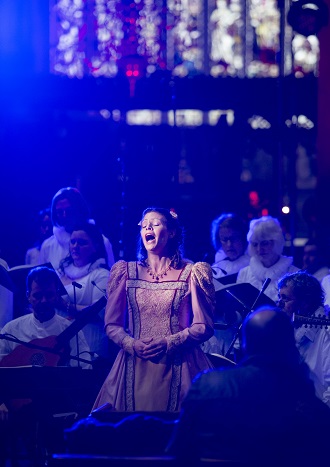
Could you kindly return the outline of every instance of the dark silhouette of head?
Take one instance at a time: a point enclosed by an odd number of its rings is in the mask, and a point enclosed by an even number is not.
[[[288,316],[279,309],[271,307],[261,307],[249,315],[245,320],[242,327],[242,335],[243,349],[245,356],[250,356],[255,355],[288,361],[294,359],[298,359],[298,353],[295,342],[293,326]]]

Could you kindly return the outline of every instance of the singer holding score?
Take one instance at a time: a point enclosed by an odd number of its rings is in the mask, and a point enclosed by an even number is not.
[[[190,387],[193,378],[201,371],[212,368],[210,361],[200,348],[200,344],[213,334],[213,317],[215,297],[211,268],[209,264],[202,262],[193,263],[185,261],[182,257],[182,230],[176,212],[163,208],[146,208],[139,223],[140,231],[138,243],[138,260],[129,262],[119,261],[111,268],[108,286],[108,299],[105,315],[105,327],[108,337],[120,347],[116,360],[102,387],[94,405],[94,409],[110,408],[121,411],[158,411],[175,412],[180,410],[181,404]]]
[[[248,252],[251,257],[249,265],[240,270],[238,274],[237,283],[250,283],[259,290],[263,287],[265,295],[276,303],[278,293],[277,284],[278,280],[286,274],[298,271],[300,269],[293,265],[293,258],[282,255],[285,241],[281,226],[278,220],[270,216],[264,216],[258,219],[251,220],[248,235],[247,233],[248,247]],[[270,279],[270,282],[265,280]]]
[[[75,226],[70,238],[69,255],[61,261],[60,266],[57,272],[67,292],[67,296],[64,296],[61,303],[61,315],[71,319],[79,318],[79,312],[83,309],[94,304],[106,295],[106,285],[108,280],[109,274],[105,247],[101,232],[95,224],[91,224],[86,222]],[[82,329],[90,349],[101,359],[106,359],[110,358],[110,351],[108,339],[104,331],[104,308],[96,315],[91,317],[89,322]]]

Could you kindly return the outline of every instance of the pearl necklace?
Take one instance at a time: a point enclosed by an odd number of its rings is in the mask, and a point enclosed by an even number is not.
[[[158,273],[152,270],[151,266],[149,265],[147,261],[145,261],[145,263],[147,267],[147,272],[152,278],[152,279],[157,281],[157,282],[165,276],[166,276],[168,271],[172,269],[171,268],[172,260],[167,267]]]

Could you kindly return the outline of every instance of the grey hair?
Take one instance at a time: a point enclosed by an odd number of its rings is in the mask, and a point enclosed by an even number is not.
[[[248,250],[249,254],[253,256],[251,249],[251,242],[267,240],[274,240],[274,250],[278,255],[282,254],[285,242],[283,232],[279,220],[270,216],[263,216],[260,218],[251,220],[250,223],[249,231],[247,235],[247,239],[249,243]]]

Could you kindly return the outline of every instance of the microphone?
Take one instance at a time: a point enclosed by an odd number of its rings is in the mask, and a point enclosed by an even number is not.
[[[267,288],[269,285],[271,281],[271,279],[270,278],[266,278],[263,284],[261,289],[261,293],[265,293],[264,292]]]
[[[253,304],[251,308],[251,311],[254,310],[255,307],[259,299],[264,292],[270,284],[271,280],[270,278],[266,278],[263,284],[262,283],[261,291],[260,289],[259,293],[256,298],[254,303]]]
[[[245,308],[246,309],[248,309],[248,313],[247,316],[254,311],[256,304],[261,296],[270,284],[271,280],[270,278],[267,278],[262,285],[261,289],[258,294],[253,304],[249,310],[244,303],[236,297],[227,289],[226,290],[226,291],[242,304]],[[243,321],[242,321],[237,330],[229,347],[225,355],[228,358],[233,347],[238,337],[240,331],[242,327]]]
[[[76,288],[81,289],[83,286],[80,284],[74,281],[72,283],[73,287],[74,297],[74,304],[75,314],[77,314],[77,305],[76,292]],[[77,353],[78,359],[80,354],[79,347],[79,342],[78,331],[76,334],[76,339]],[[80,367],[80,360],[78,360],[78,367]]]
[[[245,310],[249,311],[251,310],[249,306],[247,305],[240,299],[229,290],[227,289],[224,290],[235,299],[242,305]]]
[[[106,298],[107,298],[106,293],[106,289],[102,289],[96,284],[94,280],[90,282],[92,283],[91,284],[96,287],[99,291],[103,293]]]

